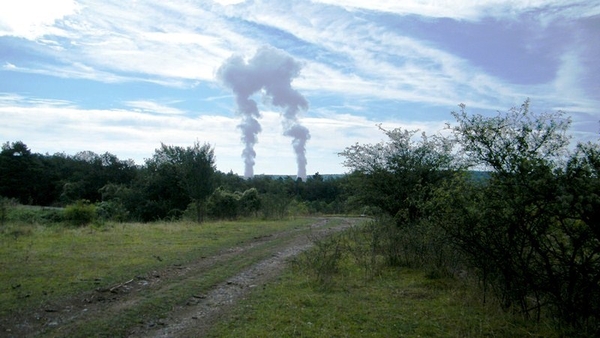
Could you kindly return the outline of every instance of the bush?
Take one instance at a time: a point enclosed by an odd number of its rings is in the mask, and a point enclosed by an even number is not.
[[[51,208],[43,207],[40,211],[40,222],[46,224],[59,223],[65,220],[63,210],[60,208]]]
[[[438,210],[442,211],[438,222],[451,235],[479,273],[483,281],[499,295],[505,308],[518,310],[527,315],[548,314],[584,335],[599,336],[600,330],[600,208],[598,193],[600,186],[600,144],[579,144],[574,152],[568,156],[568,139],[566,132],[570,124],[560,112],[553,114],[532,114],[526,101],[520,109],[515,108],[496,117],[468,116],[464,111],[454,114],[460,124],[454,130],[464,149],[475,165],[484,165],[492,170],[486,183],[469,187],[463,183],[456,184],[441,197]]]
[[[65,209],[64,212],[65,219],[77,226],[84,226],[89,224],[97,219],[97,213],[96,206],[92,204],[87,200],[78,200],[76,203],[68,205]]]
[[[207,203],[208,215],[216,219],[236,219],[239,214],[239,209],[240,193],[232,193],[225,190],[221,188],[217,188],[209,198]]]
[[[385,214],[373,229],[374,250],[385,257],[390,264],[431,269],[433,276],[463,268],[459,264],[467,264],[483,283],[484,289],[491,288],[506,310],[516,310],[527,316],[540,317],[545,314],[581,334],[600,337],[600,144],[578,144],[575,151],[569,151],[569,138],[566,132],[571,122],[561,113],[532,114],[527,100],[522,106],[493,117],[466,114],[464,104],[460,113],[452,113],[459,124],[449,129],[454,133],[454,139],[430,138],[423,136],[419,142],[413,142],[414,132],[398,130],[386,131],[391,141],[374,145],[356,145],[348,148],[341,154],[346,158],[345,165],[354,170],[349,180],[354,185],[355,201],[378,208]],[[467,167],[489,171],[484,175],[469,175],[462,171]],[[453,145],[460,145],[460,151],[454,152]]]
[[[97,203],[96,207],[96,211],[99,218],[103,220],[107,220],[119,222],[124,222],[129,220],[129,213],[124,206],[120,201],[115,199],[115,200],[104,201]]]
[[[309,214],[309,209],[306,202],[302,202],[295,199],[288,204],[287,211],[289,215],[294,217],[299,216],[305,216]]]
[[[42,224],[47,225],[64,221],[62,209],[58,208],[47,207],[27,206],[19,205],[15,199],[4,199],[4,201],[0,201],[0,225],[17,222],[17,223],[38,224]]]
[[[347,252],[347,240],[342,232],[325,238],[313,237],[312,240],[314,246],[311,250],[300,255],[295,261],[295,266],[302,270],[320,285],[326,287],[330,286],[333,282],[333,277],[338,273],[342,259]]]
[[[0,226],[4,226],[5,223],[8,217],[8,209],[10,200],[9,199],[2,196],[0,196]]]

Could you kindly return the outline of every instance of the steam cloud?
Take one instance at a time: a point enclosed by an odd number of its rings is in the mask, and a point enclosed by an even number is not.
[[[233,56],[225,61],[217,71],[217,76],[222,83],[231,89],[235,95],[238,112],[243,120],[238,126],[242,132],[241,139],[245,145],[242,155],[245,164],[244,177],[253,177],[256,153],[253,146],[258,142],[258,134],[262,131],[258,119],[260,115],[256,102],[249,97],[263,89],[266,101],[273,105],[284,109],[282,125],[284,129],[284,135],[293,138],[292,144],[296,157],[298,169],[297,175],[304,180],[306,179],[306,143],[310,136],[309,130],[298,122],[298,113],[302,110],[308,110],[308,102],[300,93],[291,87],[291,81],[300,74],[301,64],[295,61],[291,56],[280,50],[266,46],[257,50],[256,54],[246,63],[241,56]]]

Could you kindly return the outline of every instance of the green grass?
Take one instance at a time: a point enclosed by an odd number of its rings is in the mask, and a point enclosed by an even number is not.
[[[164,266],[184,263],[205,256],[209,256],[221,250],[254,238],[289,229],[305,227],[314,220],[298,219],[286,221],[213,222],[199,225],[189,222],[138,224],[107,224],[101,227],[70,228],[61,226],[49,227],[27,224],[8,224],[0,235],[0,315],[24,311],[71,295],[101,287],[107,287]]]
[[[4,202],[0,201],[0,216],[4,216],[0,220],[7,224],[0,223],[0,226],[10,225],[15,223],[22,224],[51,224],[64,221],[63,208],[29,206],[9,203],[5,200]],[[6,203],[3,206],[2,203]]]
[[[227,321],[218,324],[208,336],[215,337],[555,337],[560,336],[547,324],[528,321],[514,315],[504,312],[492,303],[484,305],[475,285],[451,277],[431,279],[424,270],[379,266],[371,277],[365,277],[364,268],[357,265],[352,256],[348,254],[341,257],[333,277],[325,283],[317,281],[314,272],[305,262],[314,260],[301,258],[291,265],[278,280],[255,292],[252,296],[241,302]],[[314,255],[319,251],[316,247],[309,255]]]
[[[243,255],[236,256],[225,264],[219,264],[198,274],[179,280],[171,280],[166,288],[161,288],[159,292],[154,292],[141,299],[136,303],[113,312],[104,312],[86,320],[82,320],[62,328],[60,334],[50,331],[46,333],[50,335],[64,337],[88,337],[97,336],[100,331],[103,336],[118,337],[128,336],[131,328],[144,323],[153,322],[165,317],[175,305],[181,305],[194,294],[201,294],[207,292],[215,285],[235,275],[241,270],[274,254],[270,249],[278,244],[277,240],[259,245],[254,247]]]
[[[359,275],[350,274],[338,280],[336,287],[323,289],[301,274],[288,271],[279,281],[268,286],[240,304],[231,319],[218,325],[211,333],[212,337],[398,337],[549,337],[556,336],[551,329],[521,320],[512,316],[462,299],[464,291],[452,281],[429,281],[421,270],[394,270],[390,269],[366,284],[357,281]]]
[[[431,279],[425,271],[385,266],[383,258],[377,256],[367,271],[365,264],[369,259],[358,259],[356,254],[369,252],[356,246],[359,237],[340,234],[332,237],[330,245],[323,241],[311,251],[294,260],[280,278],[262,288],[258,288],[235,308],[228,319],[214,327],[210,335],[214,337],[509,337],[554,337],[559,335],[548,325],[533,323],[503,312],[492,303],[482,304],[476,287],[469,282],[450,278]],[[201,225],[187,222],[139,224],[109,224],[99,227],[78,228],[17,223],[7,224],[0,234],[0,315],[18,312],[25,313],[39,306],[100,287],[108,287],[162,267],[194,261],[255,238],[291,229],[299,229],[307,233],[313,218],[282,221],[254,221],[205,223]],[[226,264],[217,264],[199,273],[173,279],[157,292],[148,293],[114,311],[105,311],[61,326],[60,331],[49,328],[45,334],[52,336],[87,337],[102,334],[108,336],[126,336],[132,327],[155,321],[167,315],[174,306],[183,304],[192,295],[202,293],[254,263],[273,254],[273,249],[290,238],[285,236],[273,241],[266,241],[228,260]],[[326,261],[316,273],[312,263]],[[344,251],[337,256],[330,253],[341,247]],[[334,226],[337,222],[332,219],[327,226]],[[316,253],[320,258],[310,260]]]

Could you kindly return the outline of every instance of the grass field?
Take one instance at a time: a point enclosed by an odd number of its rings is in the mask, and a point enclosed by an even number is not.
[[[289,271],[277,282],[270,285],[243,302],[229,320],[221,323],[211,333],[210,337],[558,337],[552,328],[521,320],[492,307],[487,307],[468,297],[468,292],[453,280],[428,280],[423,271],[403,269],[389,269],[367,284],[360,282],[360,275],[351,273],[340,278],[335,287],[323,289],[297,272]]]
[[[199,224],[189,222],[138,224],[140,223],[110,224],[99,227],[76,228],[60,226],[52,227],[26,224],[8,225],[0,236],[0,316],[16,311],[22,311],[76,293],[100,287],[106,287],[141,274],[169,265],[180,264],[214,254],[220,250],[254,238],[298,227],[305,227],[312,221],[307,219],[275,221],[220,222]]]
[[[216,337],[554,337],[559,335],[549,325],[527,321],[502,311],[492,303],[484,305],[473,282],[449,277],[432,278],[425,271],[386,266],[377,260],[366,270],[365,260],[355,254],[360,251],[351,236],[339,235],[335,240],[347,251],[331,256],[332,247],[325,241],[318,242],[314,249],[295,258],[277,280],[255,290],[235,307],[230,315],[212,329],[210,336]],[[110,224],[80,228],[23,224],[6,224],[0,235],[0,317],[23,313],[80,293],[108,287],[153,270],[199,260],[240,244],[283,231],[295,229],[308,233],[314,218],[279,221],[250,221],[205,223],[173,222]],[[270,248],[281,244],[282,239],[265,242],[242,255],[236,256],[225,264],[218,264],[199,274],[180,279],[174,278],[158,292],[140,297],[133,304],[72,323],[55,332],[50,328],[45,333],[51,336],[77,337],[102,336],[126,336],[131,328],[143,322],[166,316],[173,307],[184,302],[192,294],[202,293],[252,264],[273,254]],[[314,267],[324,261],[334,264]]]

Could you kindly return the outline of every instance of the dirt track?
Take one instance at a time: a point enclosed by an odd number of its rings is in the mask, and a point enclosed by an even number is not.
[[[138,325],[128,328],[126,336],[133,337],[201,337],[211,328],[214,323],[224,318],[233,306],[255,288],[262,287],[281,272],[288,258],[292,257],[312,246],[311,238],[320,237],[347,228],[361,220],[344,218],[340,224],[333,227],[327,227],[328,219],[315,219],[315,223],[311,226],[310,239],[305,229],[286,231],[255,239],[242,245],[225,249],[217,255],[203,258],[185,265],[170,266],[160,271],[152,271],[142,276],[137,276],[120,284],[79,295],[58,304],[50,304],[29,315],[2,319],[0,323],[3,329],[0,336],[15,337],[40,336],[66,337],[74,335],[89,320],[102,317],[107,314],[121,312],[134,307],[139,303],[176,285],[192,281],[215,267],[227,265],[247,255],[255,249],[267,247],[267,258],[240,270],[231,277],[219,281],[208,291],[190,294],[188,300],[173,307],[166,317],[161,319],[151,318],[137,318]]]

